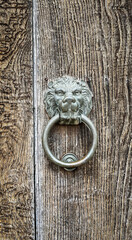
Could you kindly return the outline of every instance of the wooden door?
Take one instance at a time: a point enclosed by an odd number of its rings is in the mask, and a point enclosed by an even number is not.
[[[27,1],[23,0],[19,1],[15,0],[11,1],[0,1],[0,240],[6,240],[10,239],[15,240],[19,239],[24,240],[34,239],[34,165],[33,148],[34,144],[33,133],[33,89],[32,56],[32,29],[31,25],[32,19],[32,8],[30,0]]]
[[[0,240],[7,240],[27,240],[31,239],[42,240],[132,240],[131,221],[132,217],[131,206],[131,180],[130,153],[131,149],[130,134],[130,92],[131,70],[131,0],[113,0],[32,0],[22,0],[4,1],[0,0],[0,54],[1,58],[0,70],[0,178]],[[43,102],[45,90],[49,81],[65,74],[85,80],[93,93],[93,108],[89,116],[97,128],[98,138],[98,147],[92,159],[86,164],[72,172],[68,172],[50,162],[47,158],[42,146],[42,137],[43,131],[49,119],[45,111]],[[74,127],[56,125],[52,131],[49,141],[50,147],[55,156],[60,157],[67,152],[73,152],[80,158],[88,152],[91,139],[85,126],[82,124]]]

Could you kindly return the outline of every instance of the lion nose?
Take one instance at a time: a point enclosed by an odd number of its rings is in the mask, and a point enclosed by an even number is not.
[[[64,98],[63,102],[66,103],[66,102],[69,103],[75,102],[75,101],[74,97],[70,96],[68,96]]]

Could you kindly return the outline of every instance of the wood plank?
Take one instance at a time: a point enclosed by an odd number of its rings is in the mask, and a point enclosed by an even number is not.
[[[32,13],[31,0],[22,0],[4,1],[0,0],[0,5],[0,240],[13,240],[18,239],[25,240],[34,239],[34,184],[33,147],[33,98],[32,75],[32,51],[31,53],[32,39],[31,27],[32,19]]]
[[[101,240],[132,240],[131,224],[130,220],[132,215],[131,213],[130,178],[131,175],[130,164],[130,66],[131,32],[130,16],[131,4],[131,0],[116,1],[92,0],[36,0],[35,11],[34,25],[36,29],[35,48],[36,63],[35,72],[36,124],[36,199],[37,209],[36,213],[37,239],[42,240],[52,239],[57,240],[88,239]],[[97,129],[98,135],[98,147],[96,153],[89,163],[80,167],[75,172],[67,172],[61,168],[49,162],[43,150],[42,143],[42,133],[48,121],[48,117],[45,112],[43,102],[44,92],[49,81],[64,74],[83,78],[87,81],[91,88],[94,96],[93,101],[93,108],[90,117]],[[54,154],[59,157],[70,150],[80,157],[88,151],[89,141],[89,134],[84,126],[70,127],[60,126],[56,126],[51,133],[50,141],[50,145]]]

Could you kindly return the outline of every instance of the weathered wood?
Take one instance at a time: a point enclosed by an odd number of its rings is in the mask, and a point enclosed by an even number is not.
[[[32,20],[31,11],[31,0],[22,0],[4,1],[0,0],[0,5],[0,239],[3,240],[25,240],[34,239],[34,186],[34,179],[33,175],[34,171],[33,160],[33,100],[32,75],[32,54],[31,49],[32,43],[31,24]]]
[[[130,18],[131,0],[118,1],[75,0],[50,0],[37,0],[35,11],[35,25],[37,29],[35,45],[37,64],[35,69],[36,73],[37,97],[36,111],[37,117],[36,133],[38,137],[36,141],[36,186],[37,220],[36,224],[37,228],[37,239],[42,240],[52,239],[61,240],[85,239],[120,240],[128,240],[132,239],[130,221],[131,212],[130,209],[131,204],[130,189],[130,63],[131,31]],[[43,130],[49,120],[44,110],[43,99],[43,94],[49,80],[65,74],[70,75],[85,79],[90,86],[94,95],[93,104],[93,109],[90,117],[97,128],[98,134],[98,147],[96,153],[91,161],[84,166],[80,167],[75,172],[67,172],[61,168],[50,163],[45,154],[42,147],[42,136]],[[83,126],[73,127],[66,127],[58,126],[51,134],[50,143],[53,153],[59,157],[70,150],[79,156],[81,156],[87,152],[89,144],[88,136],[88,132]]]

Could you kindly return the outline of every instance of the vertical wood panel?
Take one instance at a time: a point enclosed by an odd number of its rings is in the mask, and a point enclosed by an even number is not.
[[[36,64],[35,68],[36,74],[36,114],[37,118],[36,131],[37,136],[36,145],[36,198],[37,210],[36,214],[37,220],[36,224],[37,228],[37,239],[42,240],[52,239],[61,240],[85,239],[120,240],[130,240],[132,236],[130,224],[131,210],[130,181],[130,89],[130,60],[131,38],[130,12],[131,8],[131,1],[85,0],[37,0],[36,3],[34,24],[36,31],[35,45],[36,57]],[[93,109],[90,115],[91,119],[97,128],[98,134],[98,148],[93,158],[85,166],[79,167],[75,172],[67,172],[61,168],[50,163],[45,154],[42,147],[42,136],[43,130],[49,120],[44,110],[43,99],[43,93],[47,86],[47,82],[64,74],[84,78],[90,86],[94,95],[93,104]],[[58,158],[70,150],[80,157],[88,151],[89,141],[89,134],[84,126],[72,127],[61,126],[57,127],[51,132],[50,143],[53,152]]]
[[[0,0],[0,5],[0,240],[20,240],[25,240],[34,239],[34,202],[33,197],[34,181],[33,174],[34,170],[33,163],[33,94],[32,79],[32,55],[31,48],[32,44],[31,29],[32,16],[31,15],[32,9],[30,0],[22,0],[4,1]]]

